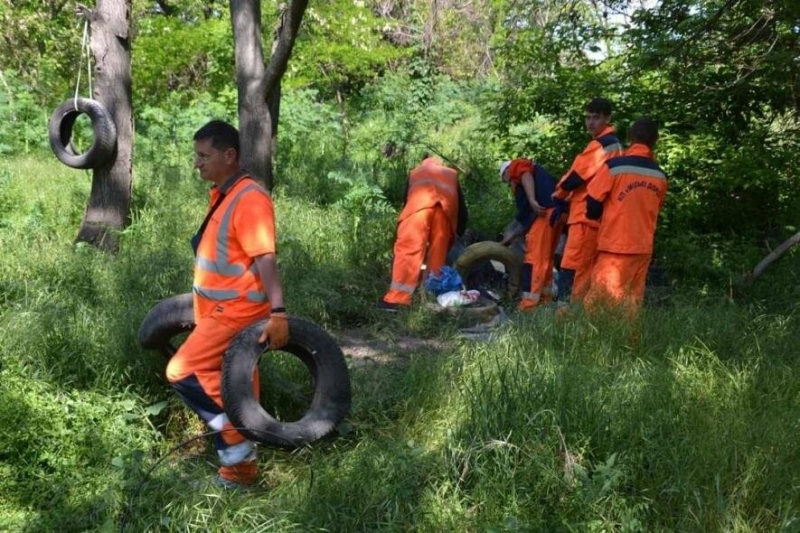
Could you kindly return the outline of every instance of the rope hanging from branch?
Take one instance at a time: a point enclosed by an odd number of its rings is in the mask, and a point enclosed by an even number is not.
[[[91,57],[89,20],[87,18],[84,22],[83,36],[82,36],[80,56],[77,70],[76,83],[74,98],[74,105],[76,110],[78,110],[78,105],[79,91],[81,79],[81,73],[84,57],[86,58],[87,80],[89,90],[88,93],[88,98],[92,97]]]

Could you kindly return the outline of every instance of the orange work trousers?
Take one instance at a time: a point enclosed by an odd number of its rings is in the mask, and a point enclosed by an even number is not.
[[[220,431],[221,442],[217,439],[216,448],[221,449],[244,441],[245,437],[235,430],[225,414],[221,394],[221,380],[223,357],[231,341],[242,330],[229,327],[211,316],[200,319],[192,332],[169,361],[166,371],[167,379],[189,407],[197,413],[211,429]],[[258,372],[254,372],[254,391],[257,398],[259,389]]]
[[[575,274],[569,302],[576,303],[582,302],[590,287],[592,278],[592,269],[597,253],[597,238],[598,228],[582,223],[569,224],[567,239],[561,264],[561,268],[574,270]]]
[[[599,307],[620,308],[625,313],[626,317],[632,320],[637,317],[644,298],[646,277],[652,254],[619,254],[608,252],[600,252],[596,259],[592,274],[592,284],[585,300],[585,306],[588,311],[595,312]]]
[[[441,206],[438,204],[433,207],[420,210],[407,217],[398,224],[397,235],[394,247],[394,256],[391,285],[383,300],[388,303],[410,306],[413,293],[419,282],[421,267],[427,256],[427,273],[438,273],[445,264],[447,253],[455,239],[449,220]]]
[[[558,241],[563,228],[563,222],[559,221],[554,227],[550,227],[549,220],[553,208],[549,208],[543,215],[537,216],[527,233],[525,242],[524,269],[530,269],[530,285],[522,288],[522,297],[517,308],[522,311],[532,310],[542,303],[546,303],[554,298],[552,291],[554,256]]]

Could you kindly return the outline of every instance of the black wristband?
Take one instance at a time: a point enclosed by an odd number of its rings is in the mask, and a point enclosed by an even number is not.
[[[271,313],[286,313],[286,308],[284,307],[276,307],[271,309]]]

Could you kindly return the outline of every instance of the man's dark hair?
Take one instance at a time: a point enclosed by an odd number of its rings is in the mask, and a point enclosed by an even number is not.
[[[658,129],[658,125],[656,121],[648,117],[644,117],[636,120],[631,126],[628,135],[631,143],[639,143],[644,144],[652,148],[655,146],[659,136]]]
[[[598,113],[604,116],[610,116],[612,113],[612,105],[610,101],[604,98],[598,98],[594,98],[585,106],[584,110],[590,113]]]
[[[214,149],[222,151],[232,148],[236,149],[237,157],[240,152],[239,132],[233,125],[221,120],[212,120],[200,128],[194,135],[193,140],[198,141],[207,139],[211,139],[211,144]]]

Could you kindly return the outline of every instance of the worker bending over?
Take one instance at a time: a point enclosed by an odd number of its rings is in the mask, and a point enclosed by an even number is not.
[[[517,210],[516,220],[521,233],[525,233],[525,249],[522,280],[522,296],[517,308],[522,311],[532,311],[538,306],[553,299],[552,289],[554,253],[562,227],[562,221],[557,221],[552,227],[548,221],[553,211],[553,194],[555,186],[555,179],[543,166],[527,158],[519,158],[503,163],[500,168],[500,175],[503,181],[511,187]],[[509,245],[519,234],[512,233],[503,237],[502,244]]]
[[[443,165],[440,159],[425,155],[420,165],[411,170],[408,179],[405,205],[399,216],[396,236],[390,288],[378,305],[381,310],[392,311],[411,305],[413,292],[419,284],[422,264],[426,263],[426,274],[438,274],[445,264],[447,254],[457,235],[463,234],[467,220],[467,212],[456,170]]]

